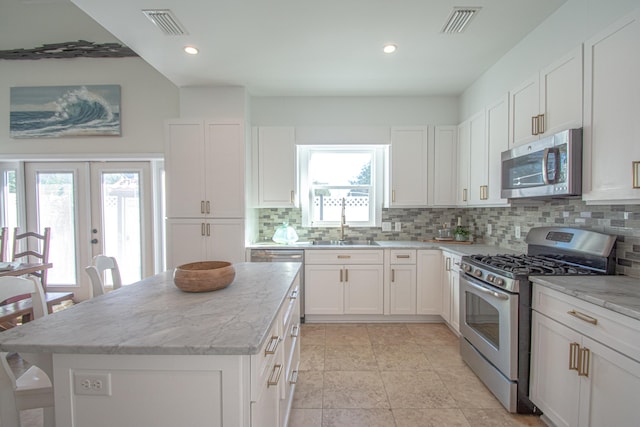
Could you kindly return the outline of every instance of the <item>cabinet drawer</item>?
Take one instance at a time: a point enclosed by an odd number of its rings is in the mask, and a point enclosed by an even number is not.
[[[533,283],[533,309],[571,328],[584,335],[602,343],[635,360],[640,362],[640,321],[554,290],[538,284]]]
[[[416,264],[416,250],[390,250],[390,264]]]
[[[383,250],[377,250],[363,249],[361,250],[305,250],[305,264],[383,264]]]
[[[295,284],[289,291],[285,301],[281,309],[282,313],[281,319],[282,323],[282,327],[281,330],[286,333],[288,324],[297,317],[299,321],[299,308],[296,311],[296,307],[299,307],[300,292],[299,282],[296,278]]]
[[[283,352],[281,347],[283,346],[283,340],[280,333],[282,312],[280,312],[278,317],[260,350],[257,354],[251,355],[251,401],[257,401],[269,377],[273,373],[274,365],[281,362],[277,362],[278,356],[282,357]]]

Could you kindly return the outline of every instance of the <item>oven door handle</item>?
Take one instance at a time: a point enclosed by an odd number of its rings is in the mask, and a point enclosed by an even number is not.
[[[503,300],[508,300],[509,296],[505,294],[500,293],[490,289],[478,284],[471,282],[467,280],[467,284],[473,288],[490,295],[498,299]]]

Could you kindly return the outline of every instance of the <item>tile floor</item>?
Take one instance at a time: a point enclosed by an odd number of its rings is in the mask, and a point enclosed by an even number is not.
[[[456,426],[479,427],[510,426],[546,426],[537,417],[509,414],[462,361],[458,352],[458,338],[443,324],[302,324],[300,372],[289,427],[439,427]],[[42,409],[21,412],[22,427],[42,427]]]
[[[462,361],[458,351],[458,338],[443,324],[303,324],[302,329],[300,372],[289,427],[344,427],[475,426],[545,426],[537,417],[509,414]]]

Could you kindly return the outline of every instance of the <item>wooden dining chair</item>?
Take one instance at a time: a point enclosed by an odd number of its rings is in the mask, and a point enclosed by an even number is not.
[[[8,247],[7,248],[8,242],[8,227],[3,227],[1,228],[0,229],[0,262],[4,262],[7,261],[8,251],[7,253]]]
[[[19,228],[15,228],[13,240],[13,250],[12,261],[19,260],[28,263],[41,263],[45,264],[49,262],[50,233],[51,233],[50,227],[45,227],[43,235],[36,232],[29,231],[22,233],[19,232]],[[39,278],[43,289],[46,291],[47,281],[47,268],[39,272],[31,273],[35,276]]]
[[[20,427],[20,410],[44,408],[44,427],[54,426],[54,400],[52,384],[46,373],[35,365],[30,367],[20,375],[15,374],[7,359],[9,354],[5,352],[0,352],[0,427]],[[16,295],[29,294],[32,299],[34,318],[45,317],[48,313],[42,288],[35,278],[8,277],[0,277],[0,299],[8,299]]]
[[[90,278],[92,286],[92,297],[94,297],[105,294],[105,272],[110,271],[113,286],[113,290],[120,288],[122,284],[119,268],[115,257],[111,257],[103,255],[98,255],[93,258],[93,265],[86,267],[85,270]]]

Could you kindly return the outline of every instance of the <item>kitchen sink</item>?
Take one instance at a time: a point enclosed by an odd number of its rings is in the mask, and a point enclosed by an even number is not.
[[[314,246],[379,246],[379,244],[372,240],[316,240],[312,242]]]

